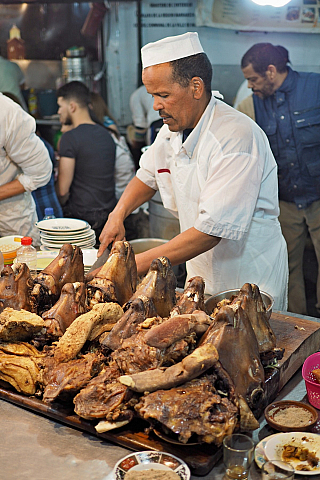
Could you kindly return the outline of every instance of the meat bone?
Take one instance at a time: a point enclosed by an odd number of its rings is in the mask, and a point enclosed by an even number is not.
[[[161,368],[147,370],[136,374],[119,376],[119,381],[133,390],[137,392],[152,392],[161,389],[169,389],[180,385],[197,377],[214,365],[218,360],[218,354],[216,349],[212,344],[207,344],[195,349],[191,354],[187,356],[180,362],[165,369]]]

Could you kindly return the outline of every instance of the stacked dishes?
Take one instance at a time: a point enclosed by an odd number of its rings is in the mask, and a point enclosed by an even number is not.
[[[65,218],[56,218],[54,219],[50,219],[38,221],[36,225],[40,232],[41,246],[41,250],[59,250],[63,244],[68,243],[84,248],[93,248],[96,242],[95,233],[87,222],[79,219]]]

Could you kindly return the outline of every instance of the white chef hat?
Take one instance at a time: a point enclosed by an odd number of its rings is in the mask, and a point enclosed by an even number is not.
[[[141,50],[142,66],[145,68],[150,66],[168,62],[200,53],[203,53],[203,49],[199,40],[197,32],[189,32],[184,34],[176,36],[167,37],[158,41],[145,45]]]

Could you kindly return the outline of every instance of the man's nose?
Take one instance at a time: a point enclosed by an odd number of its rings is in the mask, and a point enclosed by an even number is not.
[[[253,83],[249,80],[247,80],[247,87],[251,89],[253,88]]]
[[[159,110],[163,109],[163,105],[162,104],[161,99],[154,98],[153,108],[155,111],[159,111]]]

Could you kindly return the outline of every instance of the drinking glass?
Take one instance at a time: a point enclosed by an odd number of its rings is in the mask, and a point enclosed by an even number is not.
[[[269,460],[263,464],[262,469],[262,480],[294,480],[294,469],[292,465],[286,462],[278,460]]]
[[[223,443],[223,461],[226,468],[226,474],[229,479],[243,480],[248,478],[249,470],[251,464],[253,460],[254,450],[254,443],[251,438],[243,434],[233,434],[224,438]]]

